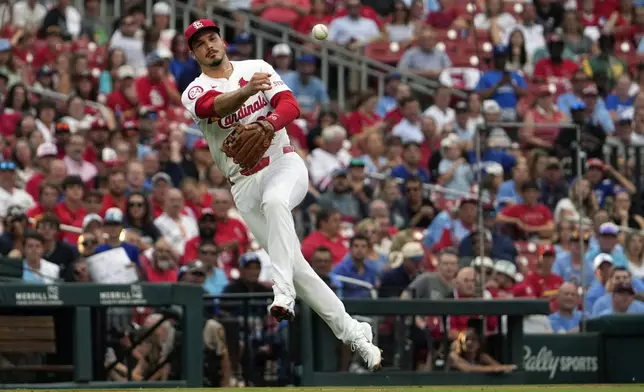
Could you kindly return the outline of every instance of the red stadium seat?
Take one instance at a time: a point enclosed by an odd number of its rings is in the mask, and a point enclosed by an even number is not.
[[[369,58],[389,64],[397,64],[402,56],[402,54],[405,52],[401,50],[395,51],[391,51],[391,43],[388,41],[375,41],[366,46],[364,51],[364,55]]]

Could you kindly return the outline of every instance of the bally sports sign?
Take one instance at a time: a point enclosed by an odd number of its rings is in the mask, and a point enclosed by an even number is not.
[[[547,335],[524,335],[524,345],[523,366],[529,379],[540,383],[579,382],[587,383],[597,379],[600,368],[598,348],[598,339],[594,336],[576,335],[572,334],[562,335]]]

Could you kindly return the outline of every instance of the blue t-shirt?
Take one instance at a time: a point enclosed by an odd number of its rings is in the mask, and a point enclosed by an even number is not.
[[[644,313],[644,303],[640,301],[634,300],[628,308],[626,312],[628,314],[640,313]],[[614,313],[612,307],[612,302],[610,308],[604,309],[599,315],[598,313],[598,317],[615,314]]]
[[[397,107],[397,102],[394,97],[383,95],[385,96],[380,97],[377,103],[375,111],[380,117],[384,118],[387,113]]]
[[[507,200],[511,200],[516,204],[520,204],[524,202],[524,200],[522,196],[516,188],[514,180],[509,180],[504,182],[503,182],[499,188],[497,196],[497,204],[498,204]],[[498,205],[496,207],[498,210]]]
[[[302,83],[299,73],[295,72],[284,76],[283,81],[292,91],[292,92],[303,112],[310,112],[314,110],[316,106],[328,104],[330,100],[325,86],[321,79],[315,77],[311,77],[306,85],[302,84]]]
[[[634,97],[629,97],[625,100],[621,100],[616,94],[611,94],[606,97],[605,105],[607,110],[612,110],[617,112],[618,114],[627,109],[633,107],[634,101]]]
[[[554,333],[558,333],[563,331],[567,332],[575,328],[578,328],[582,318],[582,313],[578,310],[574,310],[571,318],[562,316],[559,312],[552,313],[548,317],[550,321],[551,327]]]
[[[431,249],[435,243],[437,243],[441,238],[445,229],[451,229],[453,223],[453,219],[447,211],[442,211],[433,219],[429,227],[427,228],[424,239],[424,243],[427,247]]]
[[[597,199],[600,208],[603,208],[607,197],[614,197],[615,195],[616,184],[610,179],[604,179],[599,183],[593,186],[593,190]]]
[[[516,163],[516,159],[511,155],[503,151],[494,149],[488,149],[483,151],[481,155],[481,162],[492,162],[499,163],[503,168],[505,173],[509,173],[512,169]],[[467,154],[468,160],[470,164],[476,164],[477,160],[475,151],[468,151]]]
[[[378,275],[378,273],[375,267],[366,262],[364,264],[364,269],[362,274],[359,273],[354,264],[351,258],[347,258],[336,265],[333,270],[333,273],[337,275],[355,279],[368,283],[375,287]],[[343,298],[371,298],[371,292],[365,287],[343,282]]]
[[[131,244],[124,242],[123,241],[120,245],[125,251],[129,258],[131,262],[139,266],[139,251],[137,247]],[[96,249],[96,253],[101,253],[113,249],[110,245],[106,244],[101,244]]]
[[[594,317],[595,316],[599,315],[594,312],[594,307],[599,300],[606,294],[606,287],[599,282],[600,281],[594,280],[587,292],[586,297],[586,309],[591,310]],[[633,279],[632,281],[632,285],[635,292],[639,293],[644,291],[644,284],[641,280]]]
[[[205,291],[210,295],[215,296],[220,295],[228,284],[228,280],[225,273],[222,269],[218,268],[212,268],[212,274],[207,277],[204,282],[202,286]]]
[[[428,172],[422,168],[419,168],[417,172],[415,173],[410,172],[405,166],[401,164],[401,165],[394,167],[391,171],[390,176],[400,178],[406,180],[412,175],[417,175],[423,183],[429,183],[430,179]]]
[[[565,282],[569,282],[573,283],[577,285],[581,285],[581,268],[576,268],[572,263],[571,253],[566,251],[561,253],[557,252],[556,258],[552,268],[552,272],[562,277]]]
[[[502,109],[512,109],[516,108],[518,101],[518,97],[515,92],[513,87],[509,85],[503,85],[497,89],[491,99],[495,100]],[[489,70],[482,75],[476,88],[477,92],[491,88],[497,85],[503,77],[504,72],[497,70]],[[527,88],[527,84],[523,77],[515,72],[511,72],[511,78],[520,88]]]

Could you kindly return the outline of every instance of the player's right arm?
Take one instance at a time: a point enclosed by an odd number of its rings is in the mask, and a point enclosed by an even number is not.
[[[198,79],[189,86],[182,96],[182,102],[196,119],[219,118],[224,117],[236,111],[251,97],[261,91],[269,90],[271,87],[270,75],[266,73],[254,73],[247,85],[237,90],[225,93],[220,92]]]

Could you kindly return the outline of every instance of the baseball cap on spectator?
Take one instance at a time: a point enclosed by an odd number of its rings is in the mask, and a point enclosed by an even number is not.
[[[82,228],[85,229],[91,224],[95,222],[97,222],[101,225],[103,224],[103,220],[100,215],[99,215],[95,213],[90,213],[85,216],[82,223]]]
[[[164,2],[158,2],[154,4],[152,11],[153,15],[171,16],[171,6]]]
[[[312,55],[303,55],[297,58],[297,62],[302,63],[316,63],[317,61],[316,57]]]
[[[468,106],[467,102],[463,101],[458,101],[460,102],[457,102],[454,108],[457,113],[467,112],[468,110]]]
[[[15,163],[12,161],[1,161],[0,164],[0,171],[5,172],[15,172],[16,168],[17,168]]]
[[[357,167],[365,167],[365,163],[363,159],[359,158],[353,158],[349,163],[348,167],[350,168]]]
[[[494,261],[489,257],[485,256],[481,257],[482,256],[478,256],[472,260],[471,265],[473,267],[483,267],[487,268],[494,269],[495,265]]]
[[[199,220],[201,220],[207,217],[214,217],[214,213],[213,209],[209,208],[205,208],[201,210],[201,216],[200,214]]]
[[[207,275],[207,267],[203,262],[199,260],[195,260],[181,267],[178,272],[177,279],[180,281],[184,274],[188,273],[189,274],[194,274]]]
[[[37,77],[50,76],[54,75],[56,72],[53,68],[47,65],[46,65],[39,68],[36,75]]]
[[[442,149],[449,148],[455,145],[459,142],[459,137],[454,134],[451,134],[441,140],[440,144],[440,148]]]
[[[483,103],[483,112],[486,113],[500,113],[501,109],[499,104],[496,101],[492,100],[485,100]]]
[[[459,208],[464,205],[468,203],[477,204],[477,199],[473,197],[469,196],[463,196],[459,201],[457,206]]]
[[[252,44],[253,42],[253,38],[251,34],[247,32],[243,32],[236,36],[234,40],[234,44],[237,45]]]
[[[108,209],[105,213],[104,224],[107,225],[113,224],[119,225],[124,223],[124,214],[119,208],[113,207]]]
[[[3,39],[5,38],[1,39],[0,40],[0,52],[5,52],[10,51],[12,47],[11,42],[7,39]]]
[[[625,282],[619,282],[621,283],[616,284],[613,289],[613,293],[627,294],[634,295],[635,295],[635,291],[632,285],[632,284]]]
[[[338,168],[332,171],[332,178],[334,178],[342,176],[347,177],[348,173],[346,169],[344,168]]]
[[[100,130],[107,129],[107,123],[101,118],[97,118],[93,120],[91,124],[91,129],[94,130]]]
[[[385,76],[384,82],[386,83],[393,80],[402,80],[402,76],[400,73],[394,72],[392,72]]]
[[[592,158],[587,161],[585,165],[586,170],[596,169],[603,170],[604,168],[604,162],[597,158]]]
[[[184,36],[189,46],[192,47],[192,40],[196,33],[200,31],[212,30],[218,34],[220,33],[219,27],[212,21],[208,19],[200,19],[190,24],[184,31]]]
[[[583,96],[598,96],[598,90],[595,84],[590,84],[583,88],[582,93]]]
[[[414,242],[409,242],[404,245],[401,250],[404,259],[410,259],[416,262],[421,262],[424,257],[425,253],[422,245],[418,242],[412,241]]]
[[[56,134],[63,133],[70,133],[71,131],[71,129],[68,123],[64,122],[58,122],[57,124],[56,122],[55,132]]]
[[[633,122],[634,116],[634,108],[631,107],[626,109],[619,114],[619,119],[618,123],[621,124],[629,124]]]
[[[579,112],[582,111],[586,110],[586,105],[582,102],[576,102],[572,104],[570,108],[571,113]]]
[[[541,189],[540,188],[539,184],[535,181],[528,181],[521,186],[521,191],[524,192],[531,189],[539,191]]]
[[[157,51],[153,51],[146,56],[145,61],[147,67],[163,64],[163,59],[159,54]]]
[[[19,219],[26,218],[25,212],[24,208],[18,205],[12,205],[8,207],[6,214],[7,217],[10,217],[14,219]]]
[[[556,250],[554,246],[550,244],[544,244],[546,245],[542,245],[539,249],[539,255],[540,257],[549,256],[555,256],[556,254]]]
[[[611,222],[606,222],[601,225],[599,229],[599,235],[617,236],[620,232],[620,227],[615,224]]]
[[[485,165],[484,169],[485,173],[490,175],[497,176],[501,176],[504,174],[504,170],[502,165],[496,162],[486,162]]]
[[[154,175],[151,179],[151,184],[155,185],[160,181],[164,181],[169,184],[173,184],[171,178],[167,173],[163,172],[159,172]]]
[[[155,136],[153,142],[153,146],[156,147],[160,144],[168,141],[168,138],[166,134],[160,133]]]
[[[36,157],[38,158],[51,157],[55,157],[58,155],[58,151],[57,147],[54,143],[48,142],[44,142],[39,145],[36,151]]]
[[[168,49],[164,47],[161,47],[157,49],[157,53],[162,60],[166,60],[171,61],[173,58],[173,53]]]
[[[555,157],[549,157],[546,162],[546,170],[557,170],[562,169],[562,166],[560,160]]]
[[[611,255],[606,253],[599,253],[593,260],[593,270],[596,270],[604,264],[607,263],[611,265],[615,264]]]
[[[209,149],[209,147],[207,141],[204,139],[198,139],[195,143],[193,147],[194,150],[201,149]]]
[[[255,253],[247,253],[240,257],[240,261],[239,263],[242,268],[248,267],[247,266],[251,263],[256,263],[261,266],[261,262],[258,255]]]
[[[134,68],[132,66],[128,65],[121,65],[117,70],[117,76],[119,80],[127,79],[128,78],[135,78],[136,76],[136,72]]]
[[[494,270],[498,273],[505,275],[509,277],[514,281],[518,281],[517,270],[516,265],[510,261],[506,260],[497,260],[494,264]]]
[[[122,124],[121,129],[124,132],[133,130],[134,131],[139,131],[139,125],[137,121],[133,120],[129,120],[127,121],[126,121]]]
[[[279,43],[281,44],[276,44],[272,49],[272,55],[273,57],[286,56],[290,56],[292,52],[290,47],[288,44],[284,43]]]

